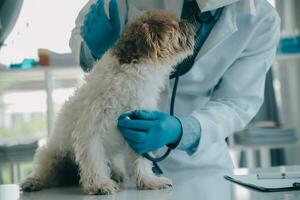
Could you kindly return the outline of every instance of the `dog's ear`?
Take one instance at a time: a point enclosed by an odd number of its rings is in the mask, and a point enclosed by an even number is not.
[[[121,65],[122,64],[139,63],[143,59],[149,58],[152,60],[157,60],[157,52],[158,46],[156,42],[155,43],[156,38],[155,34],[148,23],[135,23],[125,28],[119,41],[113,49],[113,53],[118,59]]]
[[[146,43],[145,45],[147,46],[148,50],[148,57],[154,61],[156,61],[159,59],[166,59],[170,58],[172,53],[173,54],[175,50],[176,52],[176,46],[174,41],[173,40],[178,37],[175,37],[176,34],[179,34],[179,25],[177,21],[175,20],[177,16],[169,14],[171,13],[165,14],[167,13],[161,13],[160,15],[156,14],[159,17],[155,18],[150,18],[154,20],[144,23],[142,27]]]
[[[162,58],[162,59],[170,57],[170,53],[174,50],[173,44],[170,40],[173,38],[174,34],[178,33],[179,25],[176,20],[176,15],[172,15],[159,12],[147,12],[143,17],[128,25],[124,30],[119,41],[113,50],[113,54],[119,59],[120,64],[139,63],[141,60],[146,59],[156,62],[158,59]]]
[[[159,43],[157,35],[157,31],[156,33],[153,27],[154,26],[147,23],[143,23],[141,27],[141,36],[137,45],[141,48],[139,50],[144,53],[145,58],[149,58],[154,61],[157,61],[159,48]]]

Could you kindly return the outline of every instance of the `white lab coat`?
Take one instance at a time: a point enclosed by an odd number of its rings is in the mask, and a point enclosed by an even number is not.
[[[196,151],[191,155],[179,150],[173,150],[168,159],[160,163],[162,168],[168,171],[203,167],[208,166],[215,166],[229,169],[233,167],[225,139],[236,131],[245,127],[258,111],[263,101],[265,77],[274,59],[277,44],[280,37],[280,19],[274,8],[265,0],[241,0],[227,5],[220,19],[215,26],[196,58],[193,68],[186,74],[181,77],[177,94],[175,112],[177,116],[187,116],[191,115],[198,119],[201,126],[201,139]],[[129,4],[128,21],[139,15],[145,10],[162,9],[175,11],[180,16],[184,0],[128,0]],[[79,33],[84,17],[89,7],[96,0],[90,0],[77,17],[75,30],[74,28],[70,42],[71,48],[77,59],[79,59],[80,46],[82,39]],[[170,96],[173,81],[170,81],[169,87],[162,93],[160,107],[162,111],[168,112]],[[125,0],[118,0],[122,26],[123,27],[127,12]]]

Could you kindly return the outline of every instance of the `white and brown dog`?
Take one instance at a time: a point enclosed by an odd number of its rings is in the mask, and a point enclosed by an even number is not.
[[[159,189],[169,187],[172,183],[168,178],[156,176],[152,171],[152,163],[131,150],[119,132],[116,126],[116,120],[123,112],[139,108],[144,109],[157,110],[157,103],[160,92],[164,87],[171,71],[176,64],[192,53],[194,44],[194,32],[192,26],[186,22],[178,20],[174,14],[163,11],[152,11],[146,13],[126,26],[117,44],[104,55],[95,65],[93,69],[85,78],[85,82],[65,104],[60,111],[54,130],[46,145],[38,149],[35,157],[33,173],[21,184],[22,191],[36,191],[48,187],[61,185],[79,178],[86,194],[111,194],[119,189],[118,183],[128,177],[134,178],[138,189]]]

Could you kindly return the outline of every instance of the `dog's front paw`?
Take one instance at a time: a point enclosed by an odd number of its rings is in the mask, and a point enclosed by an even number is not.
[[[118,191],[119,189],[119,185],[113,181],[112,180],[108,180],[104,182],[99,184],[96,186],[91,185],[91,186],[84,187],[84,191],[86,194],[93,195],[107,195],[112,194]]]
[[[41,180],[40,178],[36,177],[30,177],[28,178],[21,183],[20,186],[21,190],[27,192],[32,192],[42,190],[44,188],[44,184]]]
[[[150,176],[148,177],[143,177],[139,180],[137,180],[136,185],[138,189],[143,190],[149,190],[164,189],[172,187],[172,181],[169,179],[165,177]]]

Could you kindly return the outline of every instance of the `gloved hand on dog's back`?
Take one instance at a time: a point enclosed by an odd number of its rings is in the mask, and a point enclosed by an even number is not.
[[[182,134],[182,126],[180,120],[175,117],[168,114],[162,112],[156,111],[135,110],[131,112],[126,112],[121,115],[118,120],[118,128],[127,142],[130,146],[136,153],[141,154],[153,151],[158,149],[166,145],[172,148],[176,146],[179,142],[181,138]]]
[[[92,4],[88,13],[85,18],[83,25],[81,28],[81,34],[86,44],[89,48],[93,56],[98,59],[110,48],[111,48],[120,36],[120,21],[118,7],[116,0],[111,0],[109,4],[109,19],[107,16],[104,9],[104,0],[99,0],[94,4]]]

